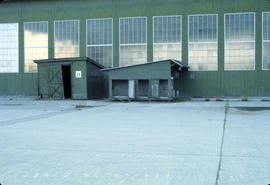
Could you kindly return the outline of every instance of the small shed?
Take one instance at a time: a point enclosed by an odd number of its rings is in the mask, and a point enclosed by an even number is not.
[[[33,61],[38,64],[38,93],[41,98],[67,99],[90,99],[101,98],[103,94],[102,89],[102,77],[99,69],[103,69],[104,67],[93,60],[89,58],[85,57],[80,57],[78,58],[61,58],[55,59],[37,60]]]
[[[115,100],[115,99],[122,100],[172,100],[182,95],[183,95],[183,82],[184,76],[188,68],[189,67],[182,62],[172,59],[165,60],[159,61],[122,67],[101,70],[102,72],[106,72],[106,75],[108,79],[108,90],[109,98]]]

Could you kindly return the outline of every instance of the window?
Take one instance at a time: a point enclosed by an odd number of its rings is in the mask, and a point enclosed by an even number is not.
[[[153,22],[154,28],[153,48],[154,56],[153,54],[154,61],[162,60],[167,59],[175,59],[180,60],[182,59],[181,54],[181,36],[182,32],[181,28],[182,28],[181,16],[156,16],[158,17],[154,17],[154,24]]]
[[[218,53],[218,26],[217,28],[218,16],[216,15],[189,15],[189,39],[188,58],[189,56],[188,62],[191,70],[196,71],[214,71],[218,70],[218,57],[217,59]]]
[[[225,14],[225,59],[224,66],[225,70],[255,70],[255,13],[234,13],[232,14]]]
[[[270,70],[270,12],[264,12],[263,15],[263,41],[262,43],[263,45],[262,50],[263,48],[262,54],[263,52],[263,69],[266,70]]]
[[[147,34],[146,30],[147,28],[147,19],[144,17],[133,17],[131,18],[120,18],[120,66],[124,66],[138,64],[147,62]]]
[[[60,58],[75,57],[79,57],[79,21],[77,20],[67,20],[63,21],[55,21],[54,40],[54,44],[55,58]]]
[[[4,24],[0,24],[0,72],[19,72],[18,65],[19,50],[18,45],[18,23],[2,23]]]
[[[112,54],[112,39],[113,41],[112,36],[113,32],[112,30],[113,28],[112,19],[107,18],[109,19],[91,19],[87,20],[87,56],[92,59],[104,66],[107,67],[112,67],[112,63],[113,59]]]
[[[25,56],[24,54],[25,59],[24,64],[24,71],[27,72],[37,72],[37,65],[32,61],[39,59],[47,59],[48,57],[48,22],[27,22],[29,23],[24,23],[24,50]]]

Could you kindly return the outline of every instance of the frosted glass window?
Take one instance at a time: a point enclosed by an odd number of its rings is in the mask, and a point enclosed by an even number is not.
[[[0,26],[0,72],[19,72],[18,65],[19,50],[18,43],[18,23],[1,23]]]
[[[55,58],[62,58],[75,57],[79,57],[79,20],[65,20],[63,21],[55,21],[54,34],[54,46]]]
[[[87,56],[92,59],[104,66],[108,68],[112,67],[113,56],[112,54],[113,50],[112,45],[113,25],[113,21],[110,17],[106,19],[91,19],[87,20]]]
[[[255,13],[234,13],[232,14],[225,14],[225,61],[224,66],[225,70],[255,70]]]
[[[133,17],[131,18],[120,18],[120,66],[124,66],[137,64],[146,63],[147,61],[147,19],[144,17]]]
[[[37,72],[37,65],[33,62],[34,60],[43,59],[47,59],[48,57],[48,22],[27,22],[29,23],[24,23],[24,58],[25,56],[24,65],[24,71],[27,72]]]
[[[181,16],[156,16],[158,17],[154,17],[154,24],[153,22],[154,28],[153,27],[154,34],[153,55],[154,61],[162,60],[167,59],[175,59],[180,60],[182,59],[181,54],[181,41],[182,27]]]
[[[262,50],[263,56],[263,69],[268,70],[270,70],[270,12],[264,12],[263,15],[263,43],[262,41],[263,47],[263,52]]]
[[[189,57],[188,61],[190,68],[190,70],[195,71],[214,71],[218,70],[218,57],[217,59],[218,53],[218,15],[189,15],[189,38],[188,57]]]

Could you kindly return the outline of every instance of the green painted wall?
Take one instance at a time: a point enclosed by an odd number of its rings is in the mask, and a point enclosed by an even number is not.
[[[114,79],[122,79],[126,80],[127,79],[131,80],[136,79],[170,79],[171,75],[171,61],[167,61],[169,62],[162,62],[152,63],[148,65],[137,65],[129,67],[125,67],[112,70],[110,70],[108,71],[109,75],[109,80]]]
[[[113,56],[114,62],[113,64],[116,68],[119,64],[119,17],[142,16],[147,16],[147,39],[148,61],[152,61],[153,56],[152,37],[152,17],[160,15],[182,15],[182,39],[183,48],[182,53],[182,59],[184,63],[188,63],[188,23],[187,19],[189,14],[201,14],[214,13],[219,15],[218,62],[218,72],[192,72],[195,78],[191,80],[189,74],[185,77],[186,81],[184,87],[186,95],[199,96],[270,96],[270,71],[262,71],[262,42],[261,44],[262,36],[261,30],[262,26],[262,11],[270,11],[270,0],[166,0],[98,0],[11,0],[7,2],[0,3],[0,23],[15,22],[19,22],[19,73],[12,74],[0,73],[0,95],[37,95],[37,74],[33,73],[24,73],[23,68],[24,61],[23,36],[23,22],[36,21],[49,21],[49,58],[54,58],[53,42],[53,20],[61,20],[76,19],[80,20],[80,53],[81,57],[86,56],[86,19],[91,18],[113,18]],[[224,71],[224,13],[232,13],[235,12],[256,12],[256,71]]]
[[[104,97],[103,80],[102,73],[100,72],[100,68],[93,64],[89,62],[86,63],[87,75],[87,90],[88,98],[91,99],[103,98]]]
[[[169,81],[168,86],[169,99],[172,99],[171,77],[171,61],[167,60],[169,61],[161,62],[155,62],[149,63],[146,65],[137,65],[109,70],[105,70],[104,72],[106,72],[108,76],[109,86],[110,87],[108,90],[109,98],[113,98],[112,91],[112,86],[113,80],[135,80],[136,86],[138,86],[138,80],[149,80],[149,90],[151,99],[159,99],[161,98],[157,98],[151,97],[151,83],[160,83],[157,81],[161,79],[163,80],[167,80]],[[125,99],[129,99],[127,96],[126,98],[122,98]],[[136,99],[140,99],[137,96]]]

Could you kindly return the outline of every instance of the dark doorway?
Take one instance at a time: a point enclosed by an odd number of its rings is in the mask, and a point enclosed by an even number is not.
[[[62,75],[63,79],[64,93],[64,97],[67,98],[71,98],[71,71],[70,66],[62,66]]]

